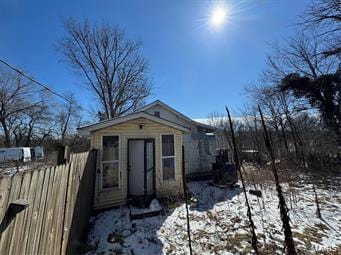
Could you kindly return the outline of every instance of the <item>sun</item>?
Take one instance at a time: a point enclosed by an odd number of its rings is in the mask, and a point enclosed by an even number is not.
[[[219,6],[221,7],[217,7],[212,10],[210,20],[212,25],[217,28],[223,26],[226,21],[228,15],[227,10],[227,8],[223,6]]]

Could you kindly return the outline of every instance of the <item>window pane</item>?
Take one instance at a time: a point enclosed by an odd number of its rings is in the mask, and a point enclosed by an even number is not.
[[[166,180],[171,179],[175,179],[175,159],[173,158],[164,158],[163,160],[162,158],[163,170],[163,179]]]
[[[174,136],[172,135],[162,135],[162,156],[174,156]]]
[[[158,111],[154,111],[154,116],[161,118],[160,117],[160,112]]]
[[[102,188],[109,188],[118,187],[119,179],[119,173],[118,166],[118,162],[114,163],[103,163],[102,183]]]
[[[205,154],[210,155],[211,155],[210,146],[210,145],[209,141],[205,139],[204,142],[204,148]]]
[[[117,136],[103,136],[103,140],[102,157],[102,161],[111,161],[118,160],[119,156],[119,137]]]

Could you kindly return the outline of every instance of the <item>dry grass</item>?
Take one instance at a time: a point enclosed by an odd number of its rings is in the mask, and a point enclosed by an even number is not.
[[[299,249],[298,252],[299,255],[341,255],[341,246],[338,246],[334,248],[330,248],[316,251],[308,251]]]
[[[310,250],[314,250],[313,245],[316,244],[320,244],[321,242],[323,237],[327,237],[325,233],[323,233],[326,228],[327,227],[323,224],[317,224],[319,225],[315,225],[315,227],[308,227],[304,228],[303,232],[293,232],[293,237],[296,238],[298,243],[303,244],[304,244],[305,249]]]
[[[243,173],[245,181],[250,185],[265,185],[270,183],[274,183],[274,178],[270,166],[261,167],[261,168],[250,165],[243,165]],[[281,182],[290,182],[290,180],[288,172],[283,170],[279,169],[278,173],[280,181]]]

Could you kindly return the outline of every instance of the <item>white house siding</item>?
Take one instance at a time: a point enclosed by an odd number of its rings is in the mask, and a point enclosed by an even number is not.
[[[190,128],[190,125],[187,120],[185,120],[179,116],[159,105],[154,105],[153,107],[149,108],[146,110],[144,111],[152,115],[154,115],[155,110],[156,111],[160,112],[160,118],[162,118],[172,122],[176,123],[185,127]]]
[[[187,133],[183,134],[183,143],[185,150],[185,163],[186,175],[190,176],[201,175],[210,172],[212,168],[212,164],[215,160],[216,148],[216,141],[215,136],[207,136],[203,130],[198,131],[198,126],[193,124],[165,108],[159,105],[154,105],[145,111],[153,116],[156,111],[160,112],[160,118],[166,119],[170,121],[189,128],[192,130]]]
[[[183,141],[185,149],[185,157],[186,175],[191,176],[202,175],[211,172],[212,168],[212,164],[215,160],[216,149],[215,136],[209,136],[205,134],[206,133],[197,129],[199,127],[193,126],[190,133],[183,136]]]
[[[216,141],[216,149],[219,150],[223,150],[230,149],[230,146],[225,134],[223,130],[219,130],[215,133]]]

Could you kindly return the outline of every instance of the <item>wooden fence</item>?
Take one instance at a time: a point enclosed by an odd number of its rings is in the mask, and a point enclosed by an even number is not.
[[[75,154],[71,154],[69,163],[53,167],[18,173],[10,177],[0,179],[0,254],[40,254],[44,255],[57,254],[72,254],[77,253],[77,246],[87,233],[87,224],[92,211],[96,160],[96,151]],[[28,202],[28,207],[25,207]]]

